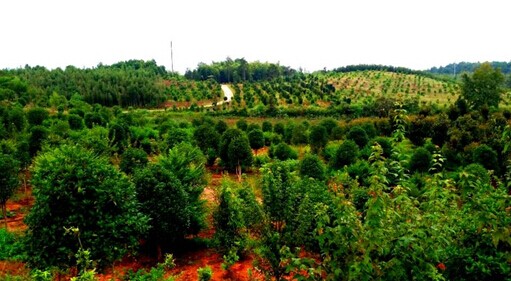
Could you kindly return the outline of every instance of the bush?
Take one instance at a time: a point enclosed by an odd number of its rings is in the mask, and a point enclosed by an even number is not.
[[[334,156],[331,160],[332,162],[332,166],[337,169],[350,165],[356,161],[358,155],[359,149],[357,145],[354,141],[350,140],[346,140],[340,145],[336,151]]]
[[[381,147],[383,151],[382,157],[383,155],[385,158],[389,158],[391,156],[392,152],[392,143],[390,139],[386,137],[377,137],[372,141],[378,143]]]
[[[328,141],[328,134],[326,129],[322,126],[314,126],[311,128],[310,139],[309,143],[310,141],[311,148],[314,153],[318,153],[324,148]]]
[[[413,153],[409,163],[411,173],[412,172],[428,172],[429,169],[432,161],[432,154],[426,149],[427,148],[419,147]]]
[[[201,281],[207,281],[211,280],[213,273],[213,271],[211,267],[209,266],[204,267],[198,268],[197,272],[198,274],[198,280]]]
[[[280,160],[282,161],[290,159],[298,159],[298,153],[291,148],[290,146],[285,143],[282,142],[275,146],[271,146],[270,148],[269,155],[271,158],[275,158]]]
[[[483,144],[474,149],[472,156],[472,160],[474,163],[478,163],[484,166],[486,169],[491,170],[498,172],[499,167],[498,164],[498,157],[496,152],[490,147],[484,144]]]
[[[359,148],[364,148],[362,147],[366,146],[369,141],[369,138],[367,134],[364,129],[359,126],[353,126],[348,132],[346,137],[348,140],[352,140],[357,144]]]
[[[310,154],[306,154],[308,155],[305,155],[300,164],[300,174],[301,174],[303,178],[308,178],[308,177],[320,180],[324,180],[325,176],[325,166],[321,160],[317,155]]]
[[[27,120],[30,126],[33,126],[42,125],[45,120],[48,119],[49,115],[48,111],[43,108],[37,107],[30,109],[27,113]]]
[[[23,247],[22,242],[19,235],[14,233],[9,232],[6,228],[0,228],[0,260],[21,260],[25,258],[25,254],[23,251]]]
[[[265,132],[271,132],[273,131],[273,127],[272,123],[266,120],[264,122],[263,120],[262,127],[262,131]]]
[[[67,268],[76,264],[75,254],[81,246],[77,243],[77,239],[71,235],[65,235],[65,228],[78,228],[83,246],[91,251],[91,259],[97,261],[102,265],[109,264],[122,257],[139,243],[139,236],[147,230],[148,218],[139,212],[135,189],[126,176],[113,167],[106,158],[98,157],[93,153],[81,147],[65,145],[40,155],[36,158],[33,170],[33,192],[35,199],[35,203],[26,219],[28,230],[26,235],[27,247],[27,259],[30,265],[35,268],[47,268],[52,266]]]
[[[136,148],[129,148],[121,155],[121,160],[119,166],[121,171],[125,172],[127,174],[131,174],[137,169],[145,167],[148,162],[148,155],[144,150]]]
[[[69,114],[68,117],[68,122],[71,130],[79,130],[83,129],[84,125],[84,121],[83,120],[79,115],[73,114]]]

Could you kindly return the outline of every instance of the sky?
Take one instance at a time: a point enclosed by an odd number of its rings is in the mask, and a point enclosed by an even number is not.
[[[465,1],[451,0],[316,0],[312,1],[258,0],[152,0],[139,1],[124,0],[9,0],[0,2],[0,69],[40,65],[51,69],[71,65],[81,68],[133,59],[153,60],[171,70],[170,42],[173,41],[174,69],[182,74],[188,69],[193,69],[201,62],[208,63],[230,59],[244,58],[248,61],[272,62],[311,72],[317,70],[356,64],[380,64],[406,67],[419,70],[461,61],[511,61],[511,38],[509,34],[511,2],[504,0]]]

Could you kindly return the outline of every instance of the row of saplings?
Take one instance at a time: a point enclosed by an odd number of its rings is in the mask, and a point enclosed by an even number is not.
[[[349,176],[347,170],[336,171],[328,180],[314,176],[324,174],[323,162],[316,155],[307,155],[301,162],[276,160],[263,166],[261,183],[262,203],[257,200],[251,186],[224,180],[218,195],[219,204],[214,213],[215,238],[211,242],[222,254],[226,271],[238,260],[253,252],[257,255],[258,266],[269,276],[278,280],[288,275],[304,280],[359,280],[382,279],[386,280],[437,279],[481,280],[491,278],[510,278],[510,201],[505,182],[490,178],[485,171],[465,169],[457,178],[449,178],[442,170],[443,157],[436,151],[431,164],[432,170],[422,178],[428,185],[420,195],[413,195],[409,192],[417,184],[407,175],[405,157],[399,153],[404,140],[398,129],[391,141],[391,153],[385,153],[377,142],[370,147],[368,178],[361,183]],[[177,145],[151,163],[144,161],[126,176],[106,160],[79,146],[64,145],[36,157],[33,173],[35,204],[26,220],[28,227],[25,239],[26,259],[33,268],[67,268],[77,265],[80,279],[94,278],[94,268],[104,268],[139,247],[141,238],[146,248],[151,249],[159,256],[164,252],[171,251],[205,226],[205,202],[199,198],[205,186],[205,157],[199,148],[184,142]],[[142,278],[142,274],[132,274],[128,279]],[[235,163],[231,170],[238,171],[240,164]]]

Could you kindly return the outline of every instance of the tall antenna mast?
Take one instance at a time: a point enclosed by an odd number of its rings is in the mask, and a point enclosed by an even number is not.
[[[173,45],[171,40],[170,44],[171,50],[171,71],[174,72],[173,63]]]

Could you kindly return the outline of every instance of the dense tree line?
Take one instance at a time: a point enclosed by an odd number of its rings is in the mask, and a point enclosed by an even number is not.
[[[368,65],[364,64],[359,64],[361,65],[351,65],[337,68],[333,70],[334,72],[343,73],[358,71],[370,71],[368,70],[377,71],[385,71],[395,73],[411,74],[427,76],[429,77],[428,73],[427,73],[423,71],[413,70],[408,68],[383,65],[378,65],[372,64]]]
[[[236,83],[248,81],[260,81],[271,80],[276,78],[293,76],[297,71],[289,67],[278,65],[280,64],[256,62],[248,62],[243,58],[233,60],[228,57],[225,61],[219,62],[213,62],[210,64],[200,63],[195,70],[187,70],[185,74],[185,78],[196,80],[206,80],[211,79],[215,80],[219,83]]]
[[[39,66],[33,67],[28,66],[24,68],[4,71],[8,76],[17,77],[5,82],[6,78],[0,79],[0,87],[10,89],[10,91],[1,90],[0,94],[22,104],[32,102],[44,106],[50,106],[50,97],[54,94],[60,95],[68,100],[75,94],[82,96],[85,101],[91,104],[96,103],[107,106],[112,106],[116,105],[124,107],[133,106],[156,106],[165,101],[163,80],[169,78],[170,74],[168,74],[163,66],[156,65],[155,61],[146,61],[133,60],[125,62],[121,62],[111,66],[99,65],[95,68],[80,69],[70,65],[64,69],[59,68],[51,70]],[[20,95],[19,92],[25,89],[25,94]]]
[[[452,75],[466,72],[471,73],[483,63],[480,62],[461,62],[457,63],[452,63],[445,66],[433,67],[427,71],[436,74],[441,74]],[[511,74],[511,62],[500,62],[494,61],[489,64],[495,68],[499,68],[503,74]]]

